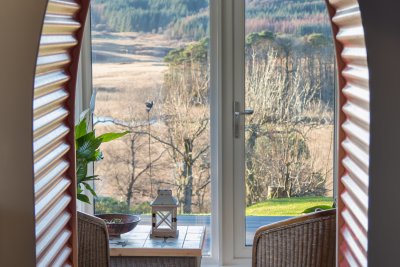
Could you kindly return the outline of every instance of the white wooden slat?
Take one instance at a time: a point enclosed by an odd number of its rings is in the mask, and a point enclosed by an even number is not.
[[[364,108],[364,109],[369,111],[369,102],[370,96],[368,88],[363,88],[356,85],[355,84],[347,83],[345,87],[341,90],[346,97],[348,99],[352,102],[357,104]]]
[[[52,85],[55,86],[59,86],[68,81],[71,78],[65,72],[61,70],[56,71],[40,75],[35,78],[34,86],[35,88],[35,94],[36,98],[38,96],[37,91],[39,88],[48,86]]]
[[[76,233],[75,194],[74,161],[74,152],[70,150],[74,146],[73,135],[74,124],[71,115],[74,108],[74,102],[69,97],[74,94],[75,84],[70,83],[76,74],[79,52],[78,41],[82,35],[82,28],[86,11],[81,9],[81,3],[86,10],[89,1],[63,0],[49,0],[44,20],[40,42],[34,86],[34,99],[33,108],[34,120],[33,124],[34,136],[35,211],[36,217],[37,266],[61,266],[77,264]]]
[[[351,65],[352,64],[366,66],[367,64],[367,53],[365,48],[363,47],[345,47],[342,52],[341,55],[345,62]]]
[[[369,153],[358,146],[348,138],[342,142],[342,146],[347,153],[364,171],[364,172],[368,172],[369,162]]]
[[[63,14],[65,15],[58,14],[54,14],[48,13],[45,17],[44,26],[46,26],[46,24],[50,24],[61,25],[59,29],[58,27],[58,32],[62,31],[64,26],[67,25],[73,25],[75,30],[79,28],[80,27],[80,23],[72,17],[73,14]],[[42,33],[45,34],[45,32]]]
[[[345,69],[342,72],[343,77],[346,78],[347,81],[351,81],[353,83],[359,84],[360,86],[364,88],[368,88],[369,84],[369,75],[368,70],[365,66],[357,65],[347,65]]]
[[[367,266],[367,260],[368,240],[367,236],[368,228],[368,200],[369,173],[370,113],[369,104],[370,100],[369,87],[369,74],[367,66],[367,52],[365,46],[364,34],[361,16],[357,0],[329,0],[329,3],[336,11],[331,20],[339,28],[336,35],[337,47],[342,48],[341,54],[337,56],[341,70],[341,76],[344,80],[343,88],[340,88],[345,104],[340,108],[342,113],[341,130],[339,136],[341,148],[343,152],[339,160],[340,168],[345,171],[339,179],[339,205],[338,219],[340,231],[338,239],[340,266]]]
[[[42,198],[36,203],[35,208],[35,214],[37,218],[42,214],[44,210],[50,206],[59,196],[63,194],[71,183],[70,180],[64,178],[59,181],[46,195],[46,196]]]
[[[74,18],[69,15],[49,14],[47,15],[46,15],[43,27],[43,34],[54,34],[52,33],[61,34],[65,34],[72,33],[81,27],[80,23],[74,19]]]
[[[76,45],[77,45],[77,40],[73,35],[69,35],[68,34],[64,35],[42,35],[40,42],[41,49],[46,48],[70,48]]]
[[[71,197],[68,195],[64,195],[59,198],[47,212],[36,224],[36,237],[39,238],[44,232],[58,217],[65,209],[71,200]]]
[[[75,1],[63,0],[50,0],[48,4],[47,11],[49,13],[54,14],[74,15],[80,8],[79,4]]]
[[[332,19],[335,24],[344,28],[351,26],[357,25],[361,25],[361,21],[360,12],[357,6],[358,5],[351,5],[338,9],[336,13]]]
[[[53,266],[72,266],[67,263],[66,262],[68,258],[72,251],[70,247],[69,249],[68,245],[67,247],[64,247],[64,248],[56,258],[54,262],[53,261]]]
[[[341,231],[343,236],[346,241],[348,248],[350,249],[357,260],[357,261],[361,266],[365,266],[366,267],[368,262],[366,257],[353,237],[347,227],[343,227]]]
[[[45,65],[49,65],[53,67],[53,68],[60,65],[60,64],[69,62],[70,60],[71,59],[69,54],[65,52],[64,53],[54,54],[42,56],[39,56],[37,60],[37,68],[40,68]]]
[[[46,72],[49,72],[55,69],[61,69],[71,62],[71,58],[69,54],[65,52],[60,53],[47,55],[43,55],[38,57],[37,62],[36,74],[42,74]]]
[[[353,199],[356,199],[359,204],[362,204],[359,206],[366,214],[368,211],[368,192],[363,191],[351,177],[347,175],[346,175],[342,177],[341,181],[349,193],[352,195]]]
[[[367,237],[351,214],[346,208],[342,213],[341,213],[346,223],[349,227],[352,233],[356,236],[364,251],[367,251],[368,241]]]
[[[64,90],[58,90],[56,91],[38,98],[34,100],[33,105],[34,111],[35,113],[42,108],[48,107],[48,105],[49,105],[53,106],[63,102],[67,99],[68,95],[68,93]]]
[[[344,255],[347,262],[345,263],[343,263],[339,266],[345,266],[358,267],[360,266],[354,258],[350,251],[346,248],[348,247],[346,245],[345,249],[342,249]]]
[[[65,135],[69,133],[70,129],[65,124],[61,124],[60,126],[56,128],[52,131],[45,135],[37,139],[33,144],[34,152],[39,154],[42,149],[43,151],[47,147],[51,145],[65,137]]]
[[[369,182],[369,178],[367,173],[366,173],[349,157],[345,157],[342,162],[343,166],[344,166],[348,173],[353,179],[357,181],[357,182],[363,189],[366,193],[368,190]]]
[[[56,237],[55,242],[53,242],[49,248],[45,253],[42,258],[38,261],[37,266],[39,267],[43,267],[52,266],[50,265],[57,255],[63,248],[67,242],[71,235],[71,232],[67,230],[64,230],[60,235]]]
[[[341,194],[341,197],[347,208],[354,216],[363,228],[363,230],[367,232],[368,230],[368,219],[367,215],[359,206],[355,200],[351,197],[349,193],[345,191],[345,192]]]
[[[40,138],[40,136],[47,134],[51,131],[55,129],[68,115],[69,114],[68,110],[64,107],[60,107],[41,117],[33,121],[34,136],[36,140],[36,138]]]
[[[329,0],[329,3],[333,6],[338,10],[339,10],[356,6],[358,7],[358,3],[357,0]]]
[[[34,169],[35,175],[39,175],[40,171],[41,172],[54,162],[63,157],[68,151],[70,149],[69,145],[65,143],[62,143],[54,149],[50,151],[47,155],[38,161],[34,164]]]
[[[354,45],[358,45],[363,43],[364,41],[364,37],[363,30],[362,26],[354,26],[356,27],[351,27],[341,28],[338,33],[336,37],[338,40],[344,44],[349,45],[353,44]]]
[[[343,130],[345,131],[347,135],[351,137],[352,139],[356,139],[365,151],[369,151],[369,142],[370,138],[369,131],[365,130],[365,128],[360,127],[359,124],[353,122],[355,121],[347,120],[342,125]]]
[[[343,111],[347,116],[347,118],[358,124],[367,130],[369,129],[370,119],[369,115],[369,111],[356,104],[351,102],[352,101],[347,101],[345,105],[344,105],[342,109]]]
[[[65,172],[69,166],[69,162],[62,160],[58,162],[57,163],[53,168],[40,179],[35,181],[35,186],[34,184],[35,190],[35,195],[40,195],[42,191],[43,190],[48,186],[52,184],[55,180],[65,173]]]
[[[69,114],[68,110],[63,107],[61,107],[57,109],[35,120],[34,119],[33,127],[35,132],[41,130],[41,128],[48,128],[49,126],[59,122],[63,120]]]
[[[60,216],[57,219],[54,223],[49,229],[49,231],[45,234],[37,241],[36,246],[36,255],[40,256],[43,252],[48,246],[50,244],[53,242],[57,235],[59,235],[61,231],[65,228],[68,222],[71,217],[71,215],[65,212]]]

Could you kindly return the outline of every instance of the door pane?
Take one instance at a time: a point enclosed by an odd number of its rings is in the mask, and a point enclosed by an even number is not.
[[[245,105],[254,109],[254,113],[245,117],[245,157],[246,213],[246,245],[251,245],[255,230],[260,226],[302,214],[304,210],[320,205],[332,206],[333,186],[334,116],[335,77],[334,50],[330,26],[324,1],[279,1],[247,0],[245,14]]]
[[[139,0],[93,0],[92,5],[92,38],[93,86],[97,91],[94,126],[98,135],[110,131],[128,131],[132,132],[120,139],[102,145],[104,159],[95,164],[95,173],[101,179],[96,182],[97,198],[95,204],[96,213],[123,212],[141,214],[142,219],[141,224],[150,224],[150,202],[156,197],[157,189],[171,189],[180,202],[178,224],[183,225],[206,225],[207,232],[204,254],[210,254],[210,224],[211,208],[209,78],[209,0]]]

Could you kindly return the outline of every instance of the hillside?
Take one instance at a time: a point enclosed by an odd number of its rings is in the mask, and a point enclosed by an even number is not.
[[[169,37],[175,39],[179,39],[183,38],[191,40],[198,40],[206,36],[208,29],[208,0],[94,0],[92,3],[92,24],[95,30],[105,30],[117,32],[133,32],[164,33]],[[301,36],[313,33],[321,33],[327,36],[330,34],[330,28],[327,20],[325,3],[321,0],[246,0],[246,29],[247,33],[267,30],[278,33],[288,33]]]

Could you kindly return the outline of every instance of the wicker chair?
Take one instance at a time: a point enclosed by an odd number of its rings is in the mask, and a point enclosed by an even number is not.
[[[78,267],[109,267],[110,265],[108,234],[107,228],[105,222],[101,219],[84,213],[78,212],[78,245],[79,243],[78,252]]]
[[[317,212],[299,217],[289,219],[284,221],[261,227],[256,231],[253,243],[253,252],[252,257],[253,267],[286,267],[291,266],[295,267],[299,266],[314,267],[331,267],[335,266],[336,228],[336,209]]]

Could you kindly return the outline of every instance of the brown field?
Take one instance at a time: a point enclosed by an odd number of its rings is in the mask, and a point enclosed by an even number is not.
[[[170,50],[186,45],[180,41],[168,40],[160,34],[122,33],[93,33],[93,86],[97,91],[95,116],[108,117],[127,122],[136,122],[147,126],[147,115],[144,102],[148,100],[155,100],[155,105],[151,114],[158,114],[157,102],[160,98],[163,91],[163,78],[168,65],[163,62],[163,58]],[[125,160],[131,156],[129,152],[130,144],[128,136],[110,143],[103,144],[102,148],[104,155],[104,160],[96,164],[95,169],[96,174],[100,175],[101,181],[96,183],[96,191],[103,196],[111,196],[119,200],[124,199],[116,179],[118,175],[121,182],[127,178],[132,171]],[[175,168],[171,162],[169,155],[165,151],[165,147],[152,141],[151,150],[151,155],[153,159],[163,153],[162,158],[152,167],[153,195],[158,187],[169,188],[173,189],[174,173]],[[151,185],[148,171],[135,182],[133,203],[137,203],[152,200],[150,189]],[[147,136],[142,136],[137,140],[138,151],[136,159],[137,172],[144,168],[149,161]],[[108,123],[95,125],[98,134],[107,131],[126,130]],[[157,122],[151,126],[153,131],[159,131],[163,128],[162,123]]]
[[[311,155],[315,158],[315,165],[317,169],[321,169],[326,170],[326,175],[327,179],[326,182],[327,196],[333,196],[333,150],[334,152],[333,133],[334,127],[331,125],[327,125],[314,130],[310,132],[309,139],[309,147]]]
[[[162,86],[164,73],[167,67],[162,58],[167,54],[169,50],[183,46],[184,43],[166,39],[160,34],[120,33],[110,33],[104,34],[98,33],[94,33],[93,38],[93,87],[98,89],[96,110],[96,114],[117,118],[122,120],[130,118],[130,114],[125,114],[132,108],[136,114],[144,116],[145,113],[144,102],[149,99],[156,99],[160,92]]]
[[[164,74],[168,66],[163,62],[163,58],[169,50],[183,46],[185,43],[164,38],[162,34],[116,33],[93,33],[93,86],[97,91],[95,115],[98,116],[117,119],[128,123],[133,121],[146,127],[147,123],[147,115],[144,102],[148,100],[155,100],[155,106],[153,111],[155,116],[160,112],[157,108],[157,100],[160,100],[163,92],[163,84]],[[131,156],[129,149],[131,144],[128,135],[122,139],[103,145],[104,159],[95,166],[95,172],[100,175],[101,181],[96,183],[96,189],[99,195],[106,196],[111,196],[119,200],[125,200],[121,188],[124,184],[122,182],[128,177],[132,170],[127,163],[127,159]],[[158,187],[169,188],[173,189],[174,176],[178,174],[164,146],[152,140],[151,149],[151,158],[156,158],[163,153],[162,157],[154,166],[152,170],[153,192],[150,192],[151,184],[148,172],[142,175],[135,184],[133,204],[151,200],[151,193],[155,193]],[[327,183],[328,195],[332,195],[332,153],[333,149],[332,136],[332,126],[324,126],[314,131],[309,134],[310,151],[312,155],[317,155],[314,165],[327,170]],[[137,149],[136,160],[137,172],[144,168],[149,161],[147,136],[140,136],[136,143]],[[123,128],[108,124],[97,124],[95,127],[98,134],[106,131],[123,130]],[[156,122],[151,126],[153,131],[160,131],[164,128],[162,122]],[[207,210],[210,204],[208,187],[205,207]]]

